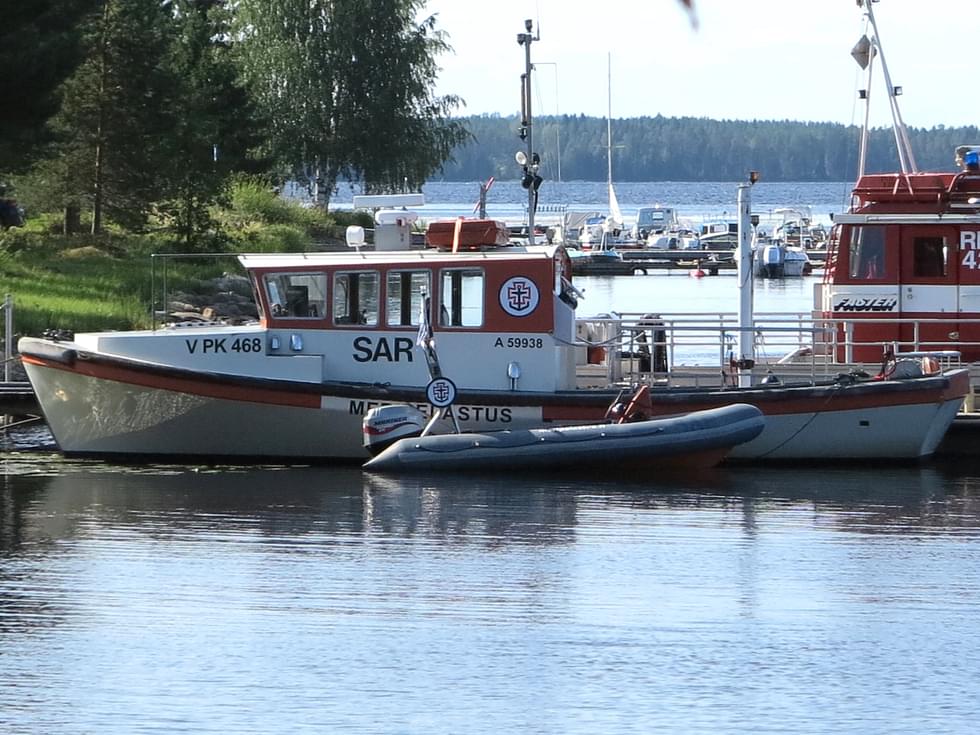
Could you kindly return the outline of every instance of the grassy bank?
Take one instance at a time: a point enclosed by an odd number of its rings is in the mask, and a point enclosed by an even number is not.
[[[0,279],[4,292],[13,296],[16,332],[21,335],[39,334],[48,329],[67,329],[79,331],[144,328],[151,324],[151,304],[160,309],[163,301],[162,266],[146,252],[115,253],[92,245],[58,248],[56,241],[41,254],[35,250],[18,253],[0,252]],[[231,260],[226,257],[217,261],[174,262],[167,265],[167,284],[170,290],[198,290],[209,280],[227,270]]]
[[[371,223],[367,213],[328,214],[283,200],[258,182],[240,182],[232,189],[229,206],[213,212],[215,227],[198,250],[230,254],[220,258],[167,259],[166,266],[157,254],[188,252],[188,246],[162,226],[149,233],[131,233],[112,229],[99,235],[58,235],[61,223],[56,216],[42,215],[29,219],[23,227],[0,231],[0,295],[10,294],[14,299],[15,330],[18,335],[37,335],[48,329],[87,331],[144,328],[151,325],[153,310],[164,308],[164,269],[168,292],[200,292],[208,282],[226,272],[238,273],[234,252],[298,252],[318,249],[341,236],[348,223]]]

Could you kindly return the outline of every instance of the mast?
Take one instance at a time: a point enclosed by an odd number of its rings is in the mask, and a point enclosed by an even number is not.
[[[753,252],[751,248],[752,234],[751,207],[751,188],[758,179],[758,172],[752,171],[749,175],[748,183],[740,183],[737,188],[737,204],[739,213],[738,226],[739,241],[737,255],[739,300],[738,309],[738,321],[739,329],[738,342],[739,358],[736,364],[738,372],[738,387],[747,387],[752,385],[752,370],[755,360]]]
[[[610,194],[612,193],[612,146],[611,123],[611,52],[607,52],[607,178]]]
[[[540,38],[532,34],[533,21],[527,18],[524,23],[526,32],[517,35],[517,43],[525,48],[525,71],[522,75],[521,106],[522,117],[518,136],[526,142],[526,151],[518,151],[515,157],[517,162],[523,169],[521,185],[528,190],[528,245],[534,245],[535,236],[534,229],[534,220],[537,201],[537,193],[542,180],[538,173],[540,159],[533,149],[532,112],[532,81],[531,44]]]
[[[623,222],[622,213],[614,190],[612,174],[612,153],[613,147],[612,143],[611,120],[611,102],[612,98],[611,89],[611,52],[608,52],[607,59],[607,88],[608,92],[607,109],[607,180],[610,214],[610,219],[614,221],[616,227],[623,227]]]
[[[867,69],[867,88],[861,92],[865,102],[865,117],[862,131],[859,166],[859,178],[864,172],[866,160],[869,129],[869,117],[873,60],[876,55],[880,55],[882,69],[889,101],[897,152],[903,174],[917,173],[918,169],[912,150],[908,133],[901,114],[897,98],[902,92],[902,87],[893,85],[885,59],[873,10],[873,0],[858,0],[858,5],[864,8],[871,28],[871,38],[864,34],[852,51],[852,55],[861,67]]]

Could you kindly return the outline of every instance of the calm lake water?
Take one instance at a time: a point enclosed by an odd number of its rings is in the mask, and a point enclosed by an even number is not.
[[[558,477],[373,478],[354,468],[135,467],[63,460],[49,454],[6,454],[0,496],[0,731],[15,733],[746,733],[975,733],[980,660],[975,632],[980,599],[980,468],[927,466],[860,468],[722,468],[694,476]]]
[[[695,222],[716,219],[736,219],[737,182],[625,182],[615,184],[615,191],[625,219],[631,223],[638,207],[657,204],[676,208],[680,216]],[[843,212],[849,200],[852,182],[768,182],[764,179],[750,189],[753,211],[764,221],[775,216],[775,210],[790,207],[809,207],[815,221],[829,225],[831,213]],[[556,219],[558,210],[608,212],[608,186],[606,182],[564,181],[546,181],[539,191],[538,223]],[[429,182],[423,188],[426,205],[413,208],[423,220],[472,215],[479,196],[480,182]],[[524,219],[529,194],[517,181],[498,181],[493,184],[487,196],[487,213],[489,217],[519,223]],[[349,207],[358,191],[342,184],[331,200],[331,206]]]
[[[975,630],[980,613],[980,464],[933,461],[917,465],[860,467],[723,467],[693,475],[483,476],[376,478],[351,468],[130,465],[60,459],[44,428],[8,435],[0,447],[0,733],[185,733],[602,734],[615,733],[973,733],[977,729],[980,652]],[[581,279],[584,314],[612,311],[735,311],[735,279],[662,276]],[[814,278],[756,283],[759,310],[795,311],[808,309]]]

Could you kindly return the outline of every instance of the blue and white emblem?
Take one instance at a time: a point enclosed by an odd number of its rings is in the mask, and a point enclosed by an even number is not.
[[[504,311],[512,316],[523,317],[533,313],[539,302],[539,292],[535,283],[527,277],[516,276],[507,280],[501,287],[499,294],[499,302]]]

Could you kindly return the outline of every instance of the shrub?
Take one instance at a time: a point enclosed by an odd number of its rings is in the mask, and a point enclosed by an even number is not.
[[[240,177],[231,184],[229,195],[230,207],[227,213],[230,220],[229,224],[241,226],[249,222],[258,222],[270,224],[295,222],[296,214],[293,210],[299,206],[283,199],[262,180],[251,177]]]
[[[12,228],[0,231],[0,250],[10,253],[34,252],[39,254],[49,249],[50,242],[53,237],[42,232],[21,228]]]
[[[288,252],[302,252],[310,249],[311,243],[310,237],[301,229],[291,225],[279,224],[268,225],[252,224],[242,229],[233,239],[234,248],[239,252],[256,252],[265,253]]]
[[[369,212],[364,210],[336,210],[331,213],[337,226],[344,228],[350,225],[360,225],[366,229],[370,229],[374,227],[373,215]]]

